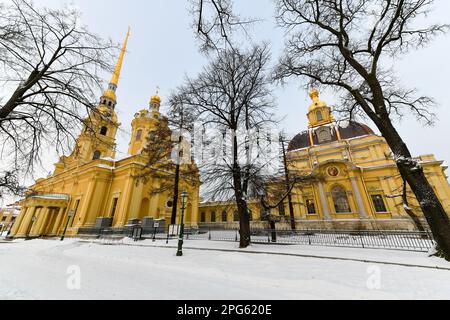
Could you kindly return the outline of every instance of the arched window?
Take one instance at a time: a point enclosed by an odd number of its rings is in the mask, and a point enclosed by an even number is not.
[[[339,186],[335,186],[332,190],[332,196],[335,208],[336,213],[350,213],[351,211],[346,191],[342,186],[338,185]]]
[[[103,126],[100,131],[100,134],[104,136],[106,136],[108,131],[108,128],[105,126]]]
[[[211,220],[210,218],[211,222],[215,223],[216,221],[216,212],[212,211],[214,212],[211,212]]]
[[[234,220],[235,222],[239,222],[240,221],[239,217],[239,213],[237,212],[238,211],[234,212]]]
[[[100,159],[101,155],[101,152],[97,150],[97,151],[94,152],[93,159],[94,160]]]
[[[321,111],[319,109],[317,112],[316,110],[316,115],[317,121],[321,121],[323,120],[323,116]]]
[[[141,141],[142,135],[142,131],[140,128],[137,132],[136,137],[136,141]]]
[[[224,211],[222,213],[222,222],[227,222],[227,213],[228,212]]]

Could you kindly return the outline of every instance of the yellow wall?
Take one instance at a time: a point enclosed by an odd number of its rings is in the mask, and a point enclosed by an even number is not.
[[[405,211],[401,196],[403,183],[389,148],[384,139],[375,134],[306,148],[288,153],[291,174],[308,175],[314,173],[320,177],[319,181],[298,185],[292,192],[292,198],[294,206],[294,214],[298,228],[391,229],[413,230],[415,226]],[[442,161],[437,161],[431,154],[417,158],[431,184],[434,188],[446,211],[450,213],[450,188]],[[349,212],[341,213],[336,212],[332,191],[335,186],[340,186],[345,190],[350,208]],[[215,203],[204,203],[200,206],[199,213],[206,212],[206,224],[211,223],[210,212],[217,212],[217,223],[221,223],[220,214],[225,204]],[[372,196],[380,195],[386,208],[385,212],[376,212]],[[417,214],[423,218],[419,205],[409,190],[408,194],[410,198],[409,206],[414,209]],[[308,200],[314,201],[315,213],[309,213],[306,204]],[[287,201],[284,205],[285,217],[290,216]],[[254,209],[254,221],[259,221],[259,211]],[[275,215],[279,215],[279,209],[274,209],[270,212]],[[284,227],[289,228],[289,219],[285,219]],[[232,210],[237,207],[231,203],[227,206]],[[337,168],[338,175],[334,173],[331,168]]]

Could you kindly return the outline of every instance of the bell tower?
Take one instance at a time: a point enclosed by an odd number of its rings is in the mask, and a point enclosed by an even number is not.
[[[76,160],[83,163],[89,162],[101,158],[114,158],[116,146],[115,138],[119,125],[115,109],[117,102],[116,93],[130,32],[129,28],[124,42],[110,82],[107,89],[103,93],[96,109],[90,112],[89,117],[85,119],[82,132],[78,138],[73,152],[69,159]]]
[[[132,136],[129,145],[128,155],[136,155],[141,153],[148,142],[149,144],[148,138],[152,139],[151,138],[151,132],[154,131],[157,121],[161,121],[161,115],[160,111],[161,99],[159,95],[159,88],[155,95],[150,98],[149,107],[150,108],[142,110],[135,114],[135,116],[132,122]]]
[[[319,91],[313,87],[309,94],[312,100],[312,103],[309,108],[307,116],[309,121],[309,131],[310,143],[311,145],[320,144],[337,140],[341,140],[339,129],[339,127],[334,118],[332,114],[331,108],[327,104],[327,103],[319,99]]]
[[[335,120],[332,114],[331,109],[326,102],[319,100],[319,91],[315,88],[310,91],[309,95],[311,98],[313,103],[309,106],[308,112],[309,128],[313,128],[328,124],[335,122]]]

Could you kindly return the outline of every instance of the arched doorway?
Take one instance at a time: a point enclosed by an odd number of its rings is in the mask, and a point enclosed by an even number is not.
[[[142,199],[139,213],[139,217],[137,217],[141,220],[143,220],[144,217],[149,216],[149,199],[147,198],[143,198],[145,199]]]

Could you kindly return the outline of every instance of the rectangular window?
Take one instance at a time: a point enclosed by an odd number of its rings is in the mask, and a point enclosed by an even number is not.
[[[281,216],[285,216],[286,212],[285,211],[284,203],[281,203],[278,208],[279,210],[279,215]]]
[[[136,141],[141,141],[142,135],[142,130],[138,130],[137,133],[136,137]]]
[[[205,212],[201,212],[201,222],[204,223],[206,222],[206,216]]]
[[[371,196],[373,204],[374,204],[375,211],[378,213],[383,213],[387,212],[387,209],[382,195],[376,194],[378,195],[373,195]]]
[[[116,212],[118,202],[118,198],[114,198],[113,201],[111,209],[111,217],[113,220]]]
[[[308,214],[312,215],[315,214],[316,214],[316,210],[314,200],[310,199],[307,199],[306,201],[306,205]]]
[[[216,212],[211,212],[211,222],[215,223],[216,221]]]

